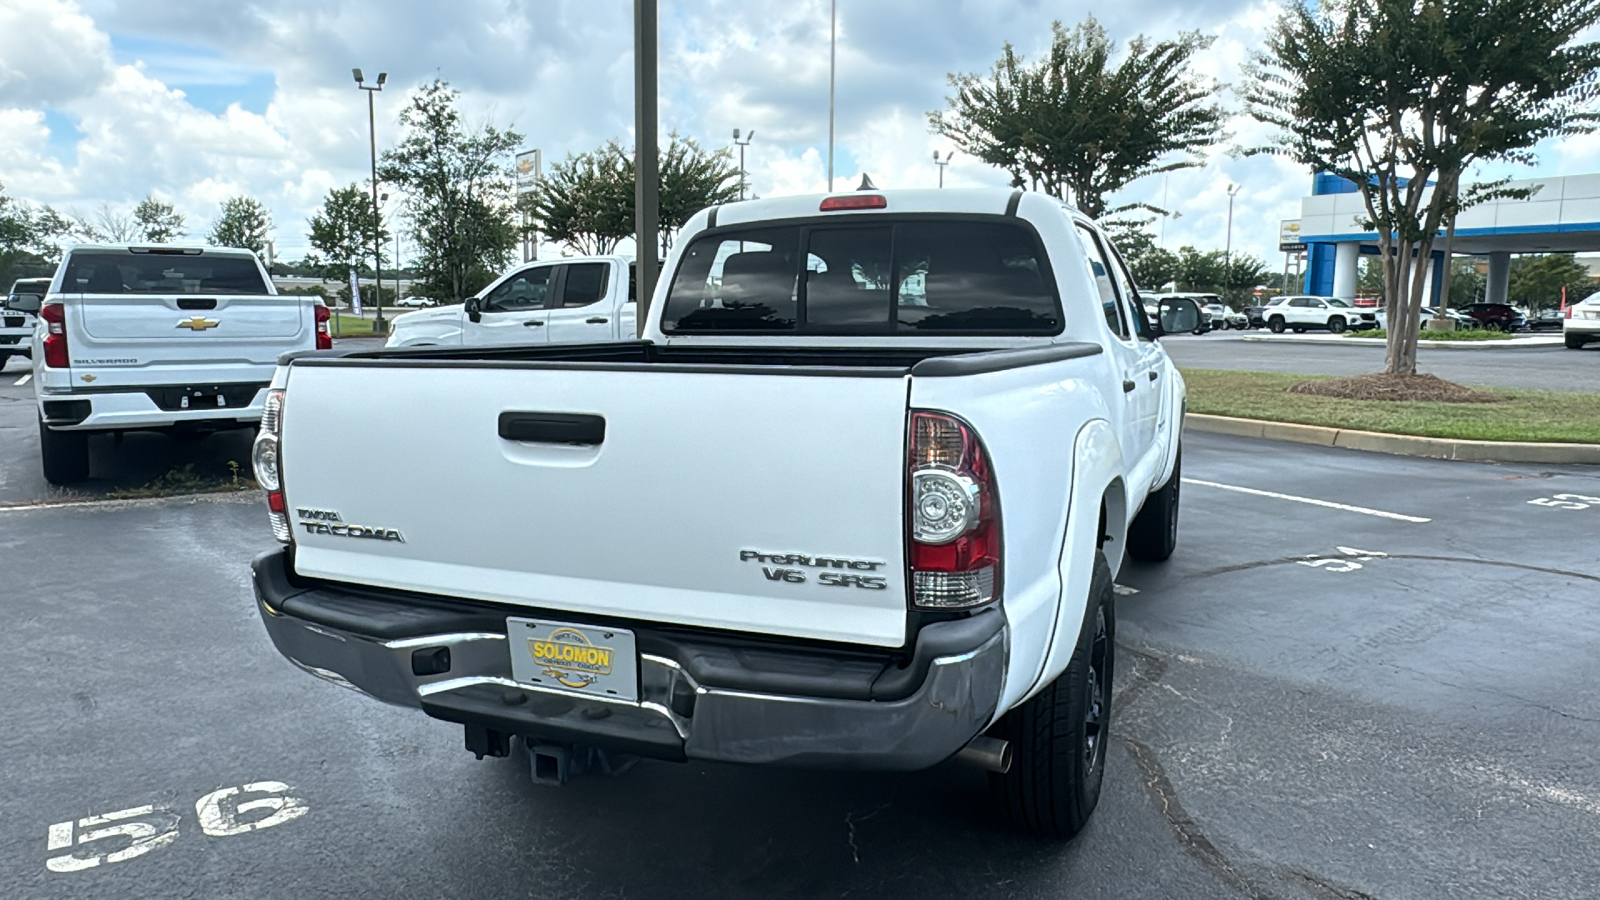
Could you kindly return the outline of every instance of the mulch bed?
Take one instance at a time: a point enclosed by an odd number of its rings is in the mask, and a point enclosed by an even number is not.
[[[1489,403],[1504,402],[1505,398],[1473,389],[1429,375],[1404,376],[1380,373],[1345,378],[1313,380],[1294,385],[1287,390],[1292,393],[1360,400],[1417,401],[1456,403]]]

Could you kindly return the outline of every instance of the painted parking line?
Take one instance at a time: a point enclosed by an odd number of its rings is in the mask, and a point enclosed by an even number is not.
[[[1275,499],[1289,501],[1394,520],[1415,523],[1429,523],[1431,519],[1311,498],[1239,486],[1188,478],[1182,478],[1183,483]]]
[[[22,386],[27,384],[31,379],[32,375],[31,371],[21,376],[14,384],[14,386]]]

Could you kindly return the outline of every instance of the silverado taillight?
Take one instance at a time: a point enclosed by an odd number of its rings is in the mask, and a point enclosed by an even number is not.
[[[996,487],[988,456],[972,427],[950,415],[928,412],[912,412],[909,438],[908,497],[910,528],[910,560],[913,606],[945,610],[985,605],[1001,595],[1001,525]]]
[[[332,349],[332,337],[330,331],[331,310],[324,304],[319,303],[315,305],[316,349],[321,350]]]
[[[256,480],[266,492],[269,518],[274,537],[282,543],[292,543],[292,534],[285,501],[281,471],[280,442],[284,405],[284,390],[271,388],[266,395],[260,429],[253,447],[252,460]]]
[[[46,324],[46,333],[43,343],[43,355],[44,365],[49,368],[68,368],[70,364],[67,339],[65,331],[65,317],[64,306],[59,301],[43,304],[38,315]]]

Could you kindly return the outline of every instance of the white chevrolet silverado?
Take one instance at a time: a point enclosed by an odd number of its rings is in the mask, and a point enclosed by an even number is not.
[[[248,250],[168,246],[82,245],[68,249],[40,309],[33,356],[33,383],[38,407],[41,459],[46,479],[56,485],[81,481],[89,476],[88,436],[92,433],[159,429],[186,435],[258,425],[276,360],[287,351],[331,348],[327,309],[317,297],[277,295],[255,254]]]
[[[395,317],[388,347],[523,345],[549,343],[586,343],[631,340],[637,333],[631,262],[624,257],[604,256],[539,261],[514,268],[464,303],[408,313]]]
[[[587,768],[611,772],[632,757],[909,771],[958,757],[989,769],[999,801],[1022,827],[1062,837],[1076,833],[1096,806],[1106,759],[1115,650],[1113,579],[1125,555],[1164,561],[1176,545],[1184,384],[1155,336],[1197,328],[1201,311],[1191,300],[1169,300],[1156,327],[1145,316],[1124,264],[1093,222],[1040,193],[943,190],[761,199],[701,211],[687,225],[665,268],[640,341],[580,345],[394,349],[289,357],[275,374],[253,457],[279,547],[252,563],[258,610],[277,649],[304,671],[463,727],[467,749],[480,756],[527,755],[535,780],[558,783]],[[389,486],[344,477],[324,463],[332,456],[374,458],[403,448],[414,463]]]
[[[9,293],[0,300],[0,369],[8,358],[14,355],[31,357],[33,334],[44,295],[48,289],[51,278],[25,278],[14,281]]]

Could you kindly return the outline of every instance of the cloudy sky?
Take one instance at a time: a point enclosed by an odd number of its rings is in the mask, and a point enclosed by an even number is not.
[[[275,215],[278,255],[294,259],[306,252],[305,221],[329,189],[367,177],[367,110],[349,70],[388,71],[388,87],[378,98],[378,145],[392,144],[403,93],[439,75],[461,90],[471,119],[516,128],[549,159],[632,134],[631,2],[620,0],[0,0],[0,181],[12,195],[89,214],[105,202],[126,208],[150,192],[187,214],[191,235],[203,234],[222,199],[245,192],[264,201]],[[1114,37],[1168,37],[1189,29],[1218,36],[1199,66],[1223,84],[1237,82],[1239,66],[1277,16],[1275,4],[1256,0],[1127,0],[1114,4],[1067,0],[839,0],[837,185],[852,186],[865,170],[880,187],[933,186],[939,176],[929,156],[947,145],[927,131],[926,112],[944,107],[947,73],[987,70],[1007,39],[1028,56],[1047,46],[1052,19],[1075,23],[1093,10]],[[752,188],[763,196],[825,189],[829,0],[661,0],[661,125],[714,146],[727,145],[734,127],[757,132],[747,156]],[[1239,184],[1232,241],[1276,265],[1277,220],[1296,216],[1310,176],[1282,160],[1233,158],[1221,147],[1204,168],[1137,182],[1120,199],[1165,202],[1182,216],[1165,224],[1164,245],[1220,248],[1225,241],[1228,183]],[[1542,147],[1540,167],[1507,170],[1521,177],[1600,169],[1600,141],[1590,137]],[[1006,175],[958,154],[946,173],[948,185],[1005,185]],[[1231,125],[1239,143],[1260,139],[1257,127],[1240,118]]]

